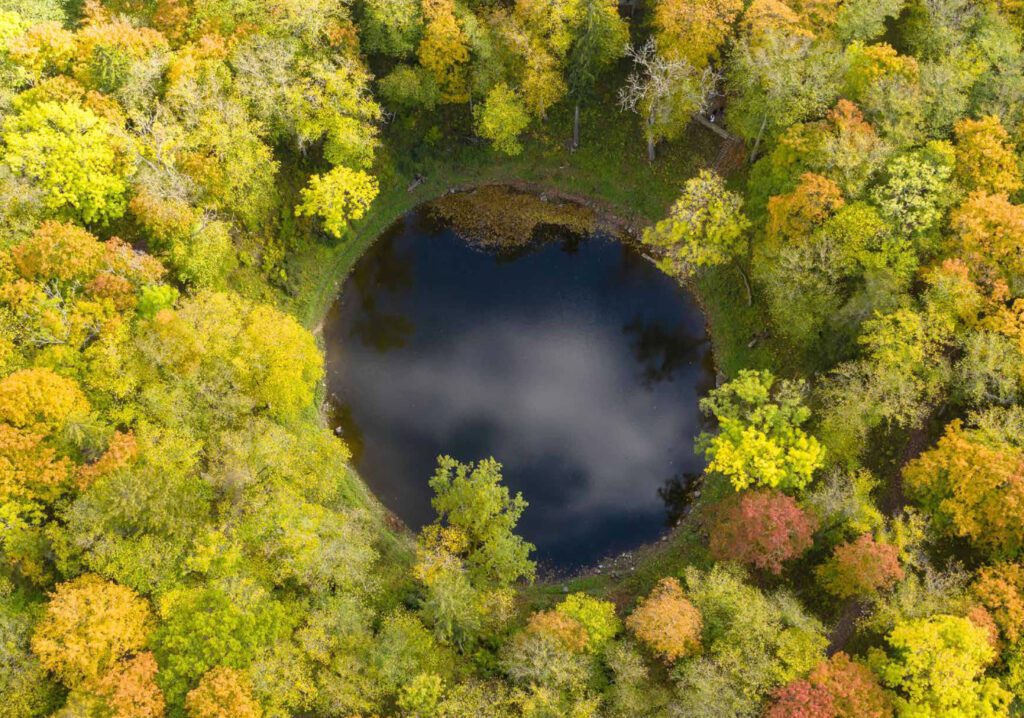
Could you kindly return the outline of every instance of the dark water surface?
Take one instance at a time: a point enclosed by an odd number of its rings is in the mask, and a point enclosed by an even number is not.
[[[381,501],[415,530],[433,519],[428,482],[440,453],[468,462],[492,455],[504,464],[504,482],[530,502],[518,529],[539,548],[536,557],[547,570],[570,570],[657,538],[673,515],[680,481],[703,468],[691,445],[700,428],[697,401],[714,383],[704,317],[691,297],[633,250],[605,238],[553,238],[504,257],[472,246],[421,213],[414,211],[382,237],[358,263],[324,325],[329,388],[338,424],[352,447],[357,469]]]

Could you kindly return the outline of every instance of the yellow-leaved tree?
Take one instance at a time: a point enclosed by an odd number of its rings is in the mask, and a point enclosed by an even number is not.
[[[106,224],[124,214],[127,204],[128,180],[134,172],[134,154],[131,139],[110,121],[76,102],[43,101],[30,103],[19,112],[10,116],[4,124],[3,139],[6,147],[2,161],[16,173],[29,179],[43,191],[47,208],[57,214],[81,220],[86,223]]]
[[[188,693],[185,703],[189,718],[261,718],[262,708],[252,695],[252,684],[245,675],[229,667],[216,667],[207,672],[200,680],[198,686]]]
[[[453,103],[465,102],[469,95],[467,68],[469,60],[468,40],[455,15],[455,6],[453,0],[423,0],[422,5],[423,16],[426,24],[418,49],[418,57],[421,65],[432,73],[441,90],[442,101]]]
[[[19,499],[52,501],[66,488],[73,475],[73,463],[55,444],[55,439],[71,420],[85,418],[91,407],[76,382],[45,368],[32,368],[15,372],[0,380],[0,501]]]
[[[325,174],[311,176],[308,187],[302,190],[302,202],[296,209],[296,215],[317,216],[323,220],[324,229],[334,236],[340,238],[344,233],[350,222],[363,217],[379,191],[379,185],[374,177],[361,170],[353,170],[343,166],[337,166]]]
[[[654,22],[659,52],[669,59],[684,59],[696,68],[702,69],[717,58],[719,49],[727,38],[737,17],[744,7],[742,0],[660,0],[654,7]]]
[[[1008,133],[997,116],[987,116],[977,120],[966,118],[958,122],[954,128],[956,139],[956,176],[969,191],[980,191],[992,194],[1004,193],[1012,194],[1024,186],[1022,178],[1020,163]]]

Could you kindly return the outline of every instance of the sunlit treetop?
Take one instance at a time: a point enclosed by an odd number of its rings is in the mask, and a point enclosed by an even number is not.
[[[996,116],[987,116],[977,120],[966,118],[958,122],[954,129],[956,140],[956,175],[968,191],[981,191],[991,194],[1005,193],[1010,194],[1024,187],[1020,159],[1015,152],[1008,133]]]
[[[622,623],[617,617],[614,603],[594,598],[583,593],[574,593],[566,597],[554,610],[577,621],[586,633],[586,651],[599,654],[622,629]]]
[[[1011,644],[1017,643],[1024,634],[1024,566],[1020,563],[1002,562],[989,566],[985,566],[979,571],[972,588],[973,593],[992,616],[1001,636]]]
[[[1024,265],[1018,249],[1024,240],[1024,206],[1013,204],[1005,193],[991,194],[978,190],[973,192],[951,213],[950,222],[953,233],[953,251],[971,265],[977,278],[990,283],[1002,279],[1012,283],[1024,276]]]
[[[774,694],[771,706],[764,718],[891,718],[895,715],[891,694],[879,685],[878,677],[864,664],[854,661],[845,652],[838,652],[829,659],[817,665],[807,678],[788,683]]]
[[[846,50],[848,65],[845,90],[854,101],[861,99],[878,82],[892,77],[908,83],[917,83],[920,71],[916,59],[907,55],[901,55],[891,46],[885,43],[867,45],[855,41]]]
[[[48,369],[34,368],[13,373],[0,380],[0,421],[17,428],[34,432],[49,433],[61,428],[72,417],[81,417],[89,411],[89,404],[75,382],[59,375]]]
[[[0,499],[51,502],[68,490],[85,488],[97,479],[130,463],[136,456],[136,442],[130,433],[108,432],[92,417],[92,408],[77,382],[44,368],[30,368],[13,372],[0,380]]]
[[[777,31],[789,32],[805,36],[812,36],[811,31],[802,26],[800,17],[791,7],[781,0],[753,0],[742,15],[741,26],[747,36],[756,42],[760,36],[766,33]]]
[[[115,126],[89,109],[75,102],[42,101],[28,106],[5,121],[3,131],[4,151],[1,159],[15,172],[31,180],[43,190],[47,207],[57,215],[70,217],[91,224],[106,224],[124,214],[127,205],[128,181],[135,170],[134,149],[131,140]]]
[[[59,21],[47,21],[27,27],[23,33],[8,42],[8,49],[13,59],[21,66],[29,71],[35,79],[68,70],[76,52],[74,33],[64,28]]]
[[[95,684],[124,657],[142,649],[153,626],[151,613],[147,602],[130,589],[93,575],[87,574],[57,586],[33,635],[32,648],[43,664],[72,686]]]
[[[149,385],[144,401],[161,420],[175,423],[186,420],[217,426],[223,422],[234,423],[253,411],[285,422],[296,419],[311,406],[316,385],[323,373],[323,360],[310,333],[293,318],[265,305],[256,305],[226,293],[201,293],[175,308],[158,312],[138,342],[144,362],[143,375]],[[185,415],[175,401],[185,402],[192,415]]]
[[[133,63],[168,51],[168,42],[160,32],[151,28],[138,27],[120,19],[115,20],[99,7],[90,3],[94,11],[89,16],[86,23],[75,35],[75,59],[72,70],[75,77],[86,86],[107,93],[120,89],[129,78]]]
[[[899,715],[1006,716],[1012,696],[993,678],[985,676],[985,669],[996,657],[985,630],[965,618],[948,615],[936,615],[931,617],[900,622],[887,637],[888,650],[873,649],[870,662],[886,685],[897,691],[896,708]]]
[[[115,128],[122,128],[126,120],[125,112],[119,103],[111,97],[98,91],[87,88],[74,78],[67,75],[56,75],[39,81],[12,98],[11,104],[14,109],[20,111],[26,110],[37,104],[45,102],[71,103],[80,105],[108,122]]]
[[[813,28],[823,30],[834,25],[839,17],[841,7],[845,4],[844,0],[789,0],[791,5],[806,23]]]
[[[324,157],[333,164],[342,164],[352,168],[366,169],[371,164],[374,150],[377,144],[376,125],[381,119],[381,109],[369,92],[370,76],[354,62],[346,61],[337,67],[315,66],[303,81],[290,89],[288,99],[291,105],[289,114],[293,117],[300,148],[305,148],[324,137]]]
[[[754,165],[747,190],[747,203],[758,213],[763,211],[772,197],[787,195],[803,183],[803,174],[810,173],[823,177],[837,185],[843,196],[853,199],[861,196],[892,150],[878,134],[875,127],[866,120],[861,109],[849,100],[842,99],[826,114],[824,119],[792,125],[781,134],[772,149]]]
[[[741,0],[664,0],[655,4],[653,21],[656,29],[660,51],[670,58],[683,58],[699,69],[717,57],[719,49],[731,30],[733,23],[744,7]]]
[[[262,650],[269,648],[289,635],[300,618],[259,583],[243,577],[232,580],[177,587],[161,595],[157,606],[159,623],[149,642],[161,668],[157,678],[170,705],[188,706],[188,697],[196,689],[215,706],[235,700],[242,706],[242,695],[250,695],[247,681],[231,671],[229,676],[217,670],[219,666],[248,666]],[[204,687],[203,676],[210,676]],[[201,711],[198,715],[210,715]]]
[[[648,596],[642,599],[626,621],[627,627],[656,654],[670,663],[700,651],[702,623],[701,613],[686,597],[678,580],[673,578],[665,578],[658,583]]]
[[[71,224],[49,221],[41,224],[31,236],[0,253],[0,277],[7,281],[0,287],[0,316],[5,317],[5,328],[18,350],[18,361],[39,361],[77,371],[82,370],[81,361],[86,352],[100,342],[124,339],[123,330],[133,321],[138,303],[146,288],[158,286],[166,272],[159,262],[116,238],[101,242],[86,230]]]
[[[847,653],[840,651],[816,666],[809,676],[810,683],[825,690],[831,696],[836,718],[888,718],[893,715],[891,695],[883,689],[877,676],[862,662],[852,659]]]
[[[352,44],[354,31],[346,6],[326,0],[270,0],[266,2],[240,2],[224,3],[217,0],[163,0],[140,12],[149,15],[152,24],[176,45],[212,34],[236,38],[257,34],[295,37],[311,49],[346,47]]]
[[[526,633],[548,637],[559,643],[561,647],[571,652],[578,653],[585,649],[588,639],[588,634],[579,621],[567,614],[552,610],[534,613],[530,618],[526,628]]]
[[[699,438],[699,446],[709,460],[708,470],[726,476],[738,492],[753,485],[796,492],[807,486],[824,460],[824,449],[818,441],[801,428],[810,417],[810,411],[802,401],[802,384],[777,379],[768,371],[742,370],[734,380],[711,392],[709,396],[701,400],[701,409],[718,420],[718,433],[704,433]]]
[[[841,598],[848,598],[858,596],[874,596],[878,591],[890,588],[905,575],[899,562],[897,546],[877,541],[869,534],[863,534],[855,540],[836,546],[830,560],[817,569],[818,579],[829,592]]]
[[[476,108],[474,113],[477,134],[490,140],[495,149],[508,155],[519,155],[522,151],[522,147],[517,138],[530,122],[530,118],[520,97],[503,83],[494,87],[488,94],[484,103]]]
[[[737,259],[746,245],[746,232],[751,225],[742,212],[742,200],[739,195],[726,189],[724,181],[718,174],[703,169],[696,177],[687,180],[680,198],[672,205],[669,217],[644,231],[643,242],[665,252],[659,263],[672,272],[688,275],[704,268],[724,264]]]
[[[1019,507],[1024,505],[1024,484],[1020,479],[1021,468],[1024,464],[1024,436],[1019,410],[992,409],[979,417],[980,425],[966,428],[960,419],[950,423],[936,445],[906,465],[903,472],[908,492],[933,516],[939,530],[966,538],[977,547],[997,557],[1014,558],[1024,550],[1024,532],[1021,528]]]
[[[94,282],[103,274],[116,275],[130,281],[136,286],[146,283],[154,283],[162,278],[164,271],[159,262],[145,254],[136,252],[127,244],[116,239],[100,242],[93,234],[73,225],[55,222],[44,222],[30,238],[11,248],[11,259],[20,277],[34,281],[56,281],[60,284],[82,286]]]
[[[768,204],[769,222],[767,233],[772,242],[798,242],[806,237],[845,204],[841,189],[831,179],[812,173],[806,173],[801,176],[798,186],[789,194],[772,197]]]
[[[379,191],[377,179],[361,170],[354,170],[339,165],[323,175],[312,175],[308,187],[302,190],[302,203],[297,206],[295,211],[298,216],[316,216],[322,218],[324,230],[338,239],[342,237],[352,221],[363,218]]]
[[[196,688],[188,693],[185,703],[189,718],[260,718],[263,714],[262,707],[252,696],[251,683],[243,673],[227,667],[213,668],[203,676]]]

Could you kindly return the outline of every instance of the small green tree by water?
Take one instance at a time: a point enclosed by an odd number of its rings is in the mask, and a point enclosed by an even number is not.
[[[425,530],[425,534],[442,532],[451,551],[463,559],[473,584],[484,586],[507,586],[522,578],[533,579],[536,565],[528,557],[535,547],[515,534],[515,528],[527,504],[521,493],[512,494],[502,483],[501,464],[491,457],[476,464],[463,464],[448,456],[439,457],[437,470],[429,483],[435,494],[432,504],[438,516],[437,521]]]
[[[750,287],[746,272],[740,263],[748,252],[747,233],[751,224],[742,211],[743,200],[739,195],[726,189],[724,181],[718,174],[710,170],[702,170],[697,176],[688,180],[679,199],[673,204],[668,217],[643,232],[642,242],[660,252],[659,267],[668,273],[678,276],[691,276],[703,269],[734,262],[741,274],[750,300]]]
[[[466,647],[483,636],[501,629],[511,616],[513,595],[512,584],[521,579],[533,580],[537,565],[528,557],[535,547],[515,534],[515,528],[527,504],[520,493],[512,495],[502,483],[501,464],[491,458],[472,464],[463,464],[448,456],[441,456],[430,485],[436,494],[432,502],[437,515],[436,521],[423,529],[420,535],[414,572],[425,590],[422,608],[425,619],[443,641]]]

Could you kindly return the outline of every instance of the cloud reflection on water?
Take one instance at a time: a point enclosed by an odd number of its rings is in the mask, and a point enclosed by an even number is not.
[[[610,507],[622,509],[651,505],[652,497],[634,490],[628,477],[640,475],[664,476],[666,448],[696,433],[692,407],[666,402],[660,405],[655,396],[637,389],[636,365],[617,333],[604,328],[556,322],[530,326],[508,319],[483,326],[418,356],[411,366],[398,353],[378,355],[365,371],[362,382],[351,389],[353,404],[377,404],[376,420],[398,430],[419,431],[442,447],[466,427],[485,426],[492,437],[491,452],[499,460],[537,464],[556,459],[586,477],[586,484],[565,493],[560,509],[575,512]]]
[[[658,491],[668,476],[699,470],[691,439],[698,432],[697,395],[710,382],[701,318],[690,300],[652,268],[631,266],[625,249],[605,242],[586,242],[572,255],[551,246],[512,262],[498,262],[444,234],[418,240],[408,231],[388,241],[399,244],[381,249],[391,267],[404,252],[403,282],[374,284],[365,271],[357,285],[360,297],[346,297],[326,331],[330,387],[348,409],[366,441],[356,465],[385,503],[415,528],[431,519],[427,481],[438,452],[473,461],[491,454],[505,465],[506,482],[531,502],[521,525],[524,536],[538,544],[540,556],[562,566],[586,562],[656,536],[666,510]],[[382,318],[401,324],[404,342],[359,341]]]

